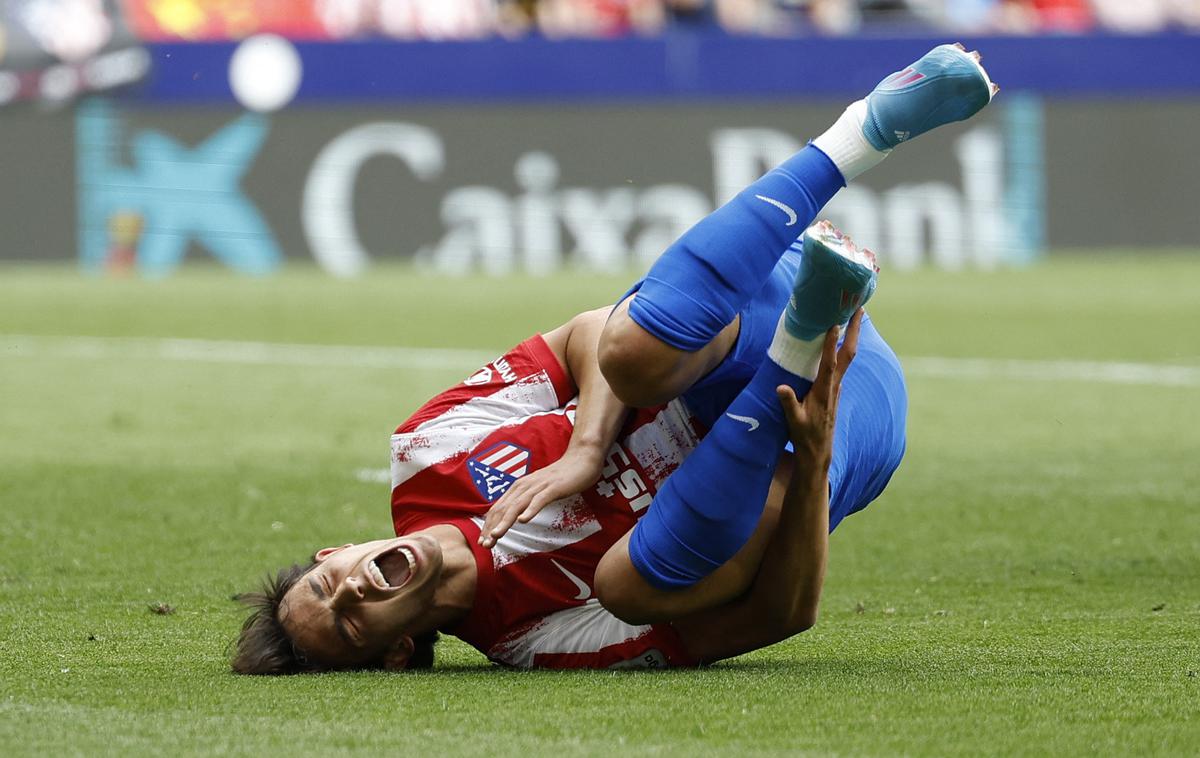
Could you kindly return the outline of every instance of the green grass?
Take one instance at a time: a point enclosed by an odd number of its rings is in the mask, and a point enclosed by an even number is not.
[[[789,642],[705,670],[641,673],[504,671],[452,638],[440,644],[438,669],[421,674],[342,674],[266,680],[227,674],[228,646],[242,615],[229,596],[320,545],[385,535],[389,526],[386,486],[357,481],[355,470],[386,466],[387,435],[417,404],[474,367],[442,371],[172,362],[131,354],[85,357],[54,352],[15,352],[0,338],[0,741],[4,753],[319,753],[557,755],[612,753],[888,755],[1196,755],[1200,743],[1200,388],[1063,381],[911,378],[910,452],[882,500],[845,523],[834,536],[821,623]],[[364,281],[338,282],[303,268],[261,282],[202,267],[162,282],[88,279],[69,269],[0,268],[0,331],[6,334],[177,337],[335,344],[445,346],[497,350],[621,292],[626,279],[568,275],[551,280],[451,281],[383,268]],[[983,275],[928,272],[887,276],[871,312],[901,356],[1116,360],[1200,366],[1200,256],[1152,257],[1127,255]],[[167,616],[148,610],[161,601],[177,609]]]

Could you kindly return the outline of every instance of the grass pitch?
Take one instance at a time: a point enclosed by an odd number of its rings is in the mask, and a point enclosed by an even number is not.
[[[912,365],[909,455],[885,496],[834,534],[821,623],[792,641],[697,672],[517,672],[498,669],[455,639],[443,641],[434,672],[249,679],[227,674],[228,646],[243,613],[230,599],[272,569],[324,545],[388,534],[388,487],[358,474],[387,465],[387,435],[418,403],[473,370],[468,356],[404,368],[311,358],[259,362],[173,353],[154,337],[374,346],[459,347],[494,353],[582,308],[612,301],[627,280],[589,275],[540,281],[443,280],[385,268],[358,282],[337,282],[304,268],[261,282],[202,267],[163,282],[87,279],[70,269],[0,268],[0,333],[0,357],[0,742],[6,755],[58,753],[489,754],[801,754],[840,755],[1195,754],[1200,751],[1200,305],[1200,257],[1152,258],[1131,255],[1094,261],[1066,260],[1015,273],[887,275],[871,311],[881,330]],[[1036,360],[1041,363],[964,363],[967,358]],[[935,365],[975,366],[975,373],[937,372]],[[1112,373],[1113,360],[1151,365]]]

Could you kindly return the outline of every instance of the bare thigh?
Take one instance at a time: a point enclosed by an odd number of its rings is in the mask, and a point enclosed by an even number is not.
[[[719,364],[731,350],[737,339],[740,320],[739,316],[699,351],[688,352],[667,344],[636,323],[629,315],[629,306],[636,293],[617,306],[609,318],[600,337],[598,357],[601,371],[612,390],[625,404],[636,407],[645,407],[667,402],[679,396]]]

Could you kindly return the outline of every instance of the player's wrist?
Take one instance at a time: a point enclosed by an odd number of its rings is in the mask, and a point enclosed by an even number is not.
[[[584,439],[578,440],[572,439],[563,457],[568,459],[579,465],[586,465],[596,468],[597,474],[602,467],[605,455],[610,444],[605,444],[603,440],[595,439]]]
[[[821,449],[808,449],[794,445],[792,480],[797,483],[822,481],[827,478],[832,461],[832,451]]]

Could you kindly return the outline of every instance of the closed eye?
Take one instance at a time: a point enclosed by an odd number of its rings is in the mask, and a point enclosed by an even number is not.
[[[310,586],[318,599],[331,601],[334,595],[332,588],[332,582],[322,575],[319,579],[310,575],[309,582]],[[353,638],[350,633],[348,624],[337,612],[330,608],[335,630],[340,638],[350,646],[357,647],[361,645],[361,641]]]
[[[335,629],[341,638],[348,644],[352,646],[358,646],[361,644],[357,629],[346,620],[341,614],[334,612],[333,614]],[[329,598],[333,598],[333,592],[331,591],[332,583],[331,581],[323,577],[323,581],[330,583],[326,586],[330,587]]]

